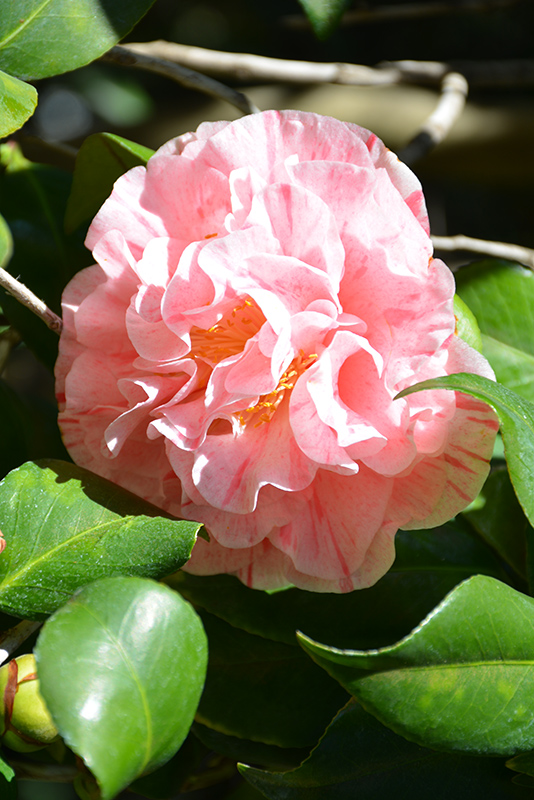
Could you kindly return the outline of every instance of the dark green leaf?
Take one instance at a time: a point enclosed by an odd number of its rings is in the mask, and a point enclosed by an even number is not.
[[[523,512],[518,502],[506,469],[500,468],[493,471],[488,478],[482,490],[478,500],[479,504],[477,508],[471,511],[464,512],[467,519],[476,530],[515,571],[521,578],[526,578],[526,533],[530,525]]]
[[[0,478],[4,477],[8,472],[18,466],[30,457],[30,446],[33,420],[18,395],[0,378],[0,438],[2,445],[0,452]]]
[[[10,272],[26,285],[57,314],[61,314],[61,297],[64,286],[79,269],[93,262],[91,255],[84,247],[82,236],[76,235],[64,237],[63,224],[66,203],[70,190],[72,176],[61,169],[28,162],[15,144],[0,145],[0,162],[6,169],[0,176],[0,210],[10,227],[14,242],[14,253],[10,263]],[[52,370],[57,356],[58,338],[42,321],[12,297],[2,291],[0,296],[2,308],[9,320],[42,361]]]
[[[37,104],[37,92],[33,86],[12,76],[0,70],[0,139],[5,138],[23,126],[26,121],[33,113]]]
[[[482,334],[484,355],[488,358],[496,374],[498,381],[534,403],[534,338],[531,333],[534,328],[534,273],[518,264],[494,260],[487,260],[473,264],[459,272],[456,276],[458,293],[475,314]]]
[[[158,578],[175,570],[188,559],[199,527],[197,523],[170,519],[160,510],[114,484],[72,464],[59,461],[45,460],[41,462],[31,462],[10,473],[0,484],[0,517],[7,546],[0,556],[0,608],[8,613],[31,619],[43,619],[64,603],[76,589],[102,577],[113,575],[137,575]]]
[[[229,625],[212,615],[202,612],[201,616],[208,636],[210,653],[206,683],[196,719],[202,724],[226,734],[282,747],[297,748],[315,743],[337,711],[348,700],[345,691],[322,671],[296,647],[254,636]]]
[[[120,41],[149,9],[154,0],[67,0],[18,0],[13,3],[4,3],[0,17],[0,67],[21,78],[32,79],[47,77],[75,69],[96,59]]]
[[[396,537],[397,557],[389,572],[373,587],[342,595],[312,593],[293,588],[271,594],[249,589],[234,577],[227,575],[201,577],[180,572],[166,579],[167,583],[182,593],[187,599],[235,626],[257,635],[295,645],[295,630],[299,629],[311,637],[339,647],[371,648],[388,644],[408,633],[437,605],[454,586],[473,574],[484,573],[506,580],[506,576],[492,552],[475,535],[469,525],[459,520],[430,531],[399,531]]]
[[[413,800],[417,798],[433,798],[437,800],[518,800],[530,796],[513,785],[502,761],[441,753],[418,746],[396,735],[363,710],[359,704],[351,702],[335,718],[310,756],[298,769],[286,773],[267,772],[241,765],[240,770],[247,780],[271,800],[378,800],[391,797],[397,800]]]
[[[507,464],[511,480],[520,503],[531,525],[534,524],[534,405],[503,386],[478,375],[463,373],[459,373],[422,382],[406,389],[397,396],[401,397],[426,389],[446,389],[464,392],[488,403],[496,410],[500,420]]]
[[[65,229],[71,233],[83,222],[93,217],[110,194],[115,180],[126,171],[138,165],[144,165],[153,153],[150,149],[113,134],[105,133],[98,133],[90,136],[84,141],[77,155],[71,194],[68,201],[65,218]]]
[[[208,751],[195,736],[189,735],[177,753],[166,763],[155,771],[136,780],[131,787],[131,791],[154,800],[165,800],[176,797],[189,776],[200,766],[201,761],[206,755]]]
[[[341,19],[343,13],[349,4],[349,0],[299,0],[311,24],[316,35],[320,39],[326,39],[335,31]]]
[[[201,622],[189,604],[165,586],[144,578],[106,578],[84,588],[48,620],[41,633],[35,652],[42,695],[64,740],[82,758],[99,782],[103,800],[108,800],[142,774],[155,769],[170,759],[187,736],[203,686],[207,655],[207,645]]]
[[[191,730],[207,748],[233,760],[255,765],[274,770],[287,770],[297,768],[309,754],[309,748],[284,748],[259,742],[228,735],[215,730],[195,721]]]
[[[534,747],[534,697],[531,688],[534,677],[534,600],[489,577],[475,576],[458,586],[428,618],[405,639],[389,647],[372,651],[353,651],[330,648],[301,636],[301,643],[314,659],[361,701],[362,705],[392,730],[423,746],[478,755],[496,755],[509,756]]]
[[[523,773],[530,776],[534,776],[534,753],[532,750],[531,752],[523,753],[507,761],[506,766],[515,771]]]

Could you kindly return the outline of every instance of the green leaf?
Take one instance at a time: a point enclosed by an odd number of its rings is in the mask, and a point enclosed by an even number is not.
[[[326,39],[333,33],[338,26],[343,13],[349,4],[349,0],[299,0],[309,20],[316,35],[320,39]]]
[[[5,268],[11,258],[13,250],[13,243],[11,233],[7,224],[3,217],[0,215],[0,268]]]
[[[299,748],[315,743],[331,719],[348,698],[345,691],[322,671],[296,647],[254,636],[231,626],[214,616],[201,612],[209,643],[210,653],[206,683],[196,718],[199,722],[224,734],[282,747]]]
[[[83,222],[93,217],[110,194],[115,180],[132,167],[145,164],[154,151],[116,135],[107,133],[96,133],[85,139],[77,155],[71,193],[67,205],[65,219],[65,228],[67,232],[72,232]]]
[[[42,696],[64,740],[81,757],[98,780],[104,800],[109,800],[136,778],[168,761],[184,741],[190,728],[203,686],[207,655],[207,643],[200,621],[190,605],[167,587],[144,578],[106,578],[84,588],[48,620],[41,633],[35,652]]]
[[[5,138],[23,126],[35,110],[37,103],[37,90],[32,86],[0,70],[0,139]]]
[[[534,698],[531,688],[534,677],[534,600],[489,577],[475,576],[460,585],[406,638],[391,647],[370,651],[342,650],[326,647],[301,635],[301,643],[306,651],[383,723],[406,738],[427,747],[478,755],[495,755],[508,756],[534,748]]]
[[[0,17],[0,67],[24,79],[34,79],[48,77],[78,68],[96,59],[120,41],[149,9],[154,0],[67,0],[18,0],[14,3],[4,3]]]
[[[534,753],[532,750],[531,752],[523,753],[507,761],[505,766],[515,771],[523,773],[530,776],[534,776]]]
[[[14,252],[10,264],[10,272],[26,285],[57,314],[61,314],[61,297],[64,286],[79,269],[92,263],[92,256],[83,244],[83,237],[78,234],[67,237],[62,233],[65,208],[73,176],[63,170],[29,162],[14,143],[0,145],[0,163],[6,170],[0,173],[0,211],[9,225],[14,241]],[[36,316],[12,297],[2,291],[0,297],[2,308],[9,320],[41,360],[52,370],[57,357],[58,337]]]
[[[7,548],[0,556],[0,609],[14,615],[32,619],[44,619],[66,601],[75,590],[99,578],[114,575],[136,575],[157,578],[170,573],[185,563],[189,557],[199,527],[198,523],[167,518],[162,511],[114,484],[72,464],[50,460],[26,464],[10,473],[0,484],[0,517]]]
[[[521,789],[514,787],[502,762],[495,759],[486,759],[436,752],[416,745],[396,735],[363,710],[359,704],[352,701],[337,715],[308,759],[298,769],[282,773],[265,771],[242,765],[239,770],[249,782],[272,800],[354,800],[359,797],[368,800],[383,800],[390,797],[400,800],[431,797],[437,800],[518,800],[527,796]]]
[[[507,471],[504,467],[494,470],[489,476],[478,498],[479,507],[473,510],[464,512],[465,517],[483,538],[518,575],[525,579],[527,574],[526,563],[526,534],[528,529],[532,530],[523,512],[515,494]]]
[[[507,464],[511,480],[520,503],[531,525],[534,525],[534,405],[503,386],[478,375],[463,373],[459,373],[422,382],[402,391],[397,397],[402,397],[417,391],[440,388],[459,391],[469,394],[493,406],[500,420]]]
[[[16,800],[17,796],[17,788],[14,769],[10,765],[10,764],[0,757],[0,795],[3,800]]]
[[[203,725],[196,721],[191,730],[208,749],[233,760],[257,765],[277,771],[293,769],[299,766],[309,754],[309,748],[284,748],[225,734]]]
[[[180,572],[166,579],[167,583],[182,593],[185,598],[234,626],[260,636],[294,645],[297,628],[312,638],[342,647],[357,647],[363,649],[385,645],[405,635],[444,598],[451,589],[470,575],[483,573],[506,580],[506,576],[496,557],[479,539],[468,524],[459,519],[431,531],[398,531],[396,538],[397,558],[387,574],[371,588],[340,595],[308,592],[293,588],[271,594],[249,589],[234,577],[227,575],[201,577]]]
[[[138,779],[131,785],[131,791],[154,800],[165,800],[175,797],[181,790],[187,780],[199,767],[203,758],[207,755],[208,751],[195,736],[189,735],[177,753],[166,763],[153,772]]]
[[[458,293],[475,314],[482,334],[483,353],[492,365],[498,381],[534,403],[534,339],[531,334],[534,327],[534,273],[518,264],[495,260],[484,260],[459,271],[456,276]]]
[[[482,344],[481,333],[475,317],[470,309],[457,293],[454,296],[454,312],[456,319],[456,332],[458,336],[477,351],[482,352]]]

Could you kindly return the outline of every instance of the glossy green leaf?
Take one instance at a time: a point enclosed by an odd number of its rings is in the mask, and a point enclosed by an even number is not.
[[[472,754],[508,756],[534,748],[534,696],[531,689],[534,678],[534,600],[489,577],[475,575],[455,589],[409,636],[392,646],[374,651],[341,650],[327,647],[301,635],[301,644],[317,661],[383,723],[406,738],[427,747]]]
[[[495,260],[486,260],[471,265],[459,271],[456,277],[458,293],[475,314],[482,334],[483,352],[493,367],[498,381],[534,403],[534,338],[532,334],[534,327],[534,273],[518,264]]]
[[[527,576],[526,561],[526,534],[528,529],[532,530],[530,525],[523,512],[515,494],[506,468],[499,468],[491,472],[478,498],[478,508],[463,513],[472,526],[514,571],[523,578]]]
[[[460,391],[471,395],[493,406],[500,420],[508,470],[518,499],[531,525],[534,525],[534,405],[506,387],[478,375],[466,373],[459,373],[422,382],[399,393],[398,398],[425,389],[446,389]]]
[[[350,702],[335,718],[310,756],[298,769],[286,772],[269,772],[242,765],[240,771],[248,781],[271,800],[369,800],[431,798],[438,800],[514,800],[528,797],[520,788],[514,786],[502,761],[436,752],[409,742],[382,725],[356,702]]]
[[[48,77],[78,68],[96,59],[120,41],[149,9],[155,0],[68,0],[18,0],[3,4],[0,19],[0,68],[25,79],[34,79]]]
[[[167,518],[162,511],[114,484],[72,464],[60,461],[45,460],[26,464],[10,473],[0,484],[0,517],[7,546],[0,556],[0,609],[17,616],[33,619],[44,619],[66,601],[75,590],[99,578],[112,575],[137,575],[158,578],[175,570],[188,560],[199,527],[197,523]]]
[[[201,723],[222,733],[282,747],[304,747],[316,742],[327,725],[347,699],[345,691],[314,664],[299,648],[259,637],[233,627],[212,615],[200,612],[208,636],[210,653],[206,683],[196,718]]]
[[[180,572],[166,579],[167,583],[182,593],[187,599],[235,626],[257,635],[295,645],[295,631],[299,629],[311,637],[339,647],[357,647],[363,649],[385,645],[409,633],[445,596],[453,587],[472,574],[483,573],[506,580],[506,576],[496,557],[479,539],[469,525],[459,520],[430,531],[398,531],[396,538],[397,558],[387,574],[372,587],[342,595],[307,592],[294,588],[270,594],[249,589],[234,577],[227,575],[202,577]]]
[[[63,231],[65,208],[73,176],[63,170],[29,162],[14,143],[0,145],[0,163],[5,169],[0,172],[0,211],[9,225],[14,241],[14,252],[9,267],[10,272],[26,285],[57,314],[61,314],[61,297],[64,286],[79,269],[92,263],[92,256],[84,246],[82,236],[77,234],[66,237]],[[39,318],[13,298],[1,291],[1,305],[6,316],[41,360],[52,370],[57,356],[58,338]]]
[[[170,759],[185,740],[193,719],[204,681],[207,655],[207,645],[201,622],[189,604],[165,586],[145,579],[118,577],[98,581],[84,588],[48,620],[41,633],[35,652],[42,695],[64,740],[85,762],[99,782],[103,800],[108,800],[142,774],[155,769]]]
[[[83,222],[93,217],[110,194],[115,180],[126,171],[136,166],[145,164],[154,151],[116,135],[107,133],[98,133],[90,136],[84,141],[78,153],[71,192],[67,205],[65,219],[65,229],[69,232],[73,231]]]
[[[473,313],[463,300],[456,293],[454,296],[454,312],[456,320],[456,332],[458,336],[477,351],[482,352],[482,344],[481,333],[476,319]]]
[[[0,268],[5,268],[7,265],[12,255],[13,247],[13,243],[11,233],[7,224],[3,217],[0,215]]]
[[[341,19],[343,13],[349,4],[348,0],[299,0],[309,20],[316,35],[320,39],[326,39],[335,31]]]
[[[37,103],[37,91],[33,86],[0,70],[0,139],[8,136],[23,126],[35,110]]]

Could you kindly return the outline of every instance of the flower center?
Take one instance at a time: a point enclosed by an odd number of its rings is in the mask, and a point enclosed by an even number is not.
[[[261,310],[253,300],[246,298],[244,302],[222,317],[220,321],[208,329],[202,329],[195,326],[191,328],[190,334],[191,344],[190,357],[201,359],[213,367],[225,359],[243,352],[246,342],[259,330],[266,320]],[[256,404],[234,414],[235,418],[244,426],[252,423],[257,427],[271,420],[287,393],[291,391],[299,378],[318,358],[317,354],[306,354],[301,350],[282,375],[275,389],[270,392],[260,396]]]
[[[192,357],[199,357],[214,366],[224,359],[242,352],[246,343],[261,327],[265,321],[265,317],[255,302],[247,298],[243,303],[224,316],[219,322],[207,330],[193,326],[190,332]]]
[[[283,400],[287,392],[291,391],[299,378],[318,358],[318,354],[311,354],[307,355],[301,350],[299,354],[290,364],[281,377],[277,387],[271,392],[260,396],[256,404],[235,415],[240,422],[244,426],[254,420],[254,427],[258,427],[265,423],[270,422],[276,410]]]

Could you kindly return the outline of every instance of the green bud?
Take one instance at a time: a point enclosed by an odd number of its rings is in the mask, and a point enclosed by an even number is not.
[[[34,654],[26,654],[9,662],[0,669],[0,708],[3,712],[0,737],[3,744],[18,752],[31,752],[47,746],[57,738],[58,732],[40,694]]]

